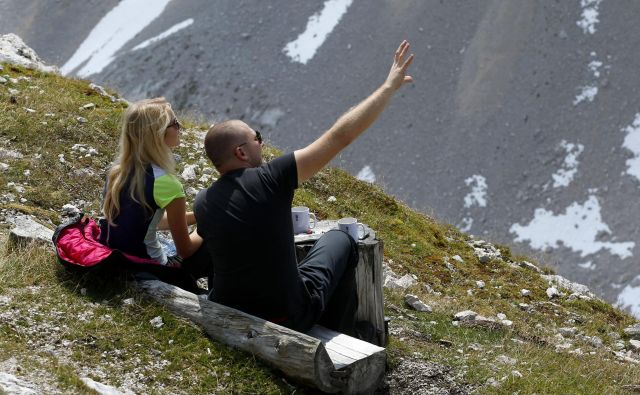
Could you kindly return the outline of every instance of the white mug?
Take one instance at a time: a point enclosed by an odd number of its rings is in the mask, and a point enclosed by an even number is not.
[[[362,230],[362,235],[366,234],[365,233],[365,229],[363,224],[358,222],[355,218],[349,217],[338,220],[338,228],[343,231],[349,234],[354,240],[358,241],[360,238],[359,232],[359,228],[363,229]]]
[[[297,207],[292,207],[291,211],[293,227],[294,234],[307,233],[311,229],[316,227],[317,221],[315,214],[309,212],[309,207],[299,206]],[[313,220],[313,224],[314,225],[310,226],[310,218],[314,219]]]

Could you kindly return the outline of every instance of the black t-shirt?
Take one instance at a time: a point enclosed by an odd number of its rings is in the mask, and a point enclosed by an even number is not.
[[[212,300],[269,320],[295,317],[305,309],[309,298],[298,272],[291,217],[291,205],[297,184],[297,166],[292,152],[259,167],[234,170],[223,175],[210,187],[197,195],[194,206],[198,232],[205,240],[214,264],[213,290],[210,296]]]

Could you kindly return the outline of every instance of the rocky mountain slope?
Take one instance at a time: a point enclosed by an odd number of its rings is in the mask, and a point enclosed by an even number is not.
[[[388,393],[630,393],[640,388],[640,323],[594,296],[587,287],[573,283],[531,263],[529,258],[513,255],[508,248],[477,239],[412,210],[374,186],[333,168],[325,170],[298,189],[294,203],[310,207],[321,219],[353,216],[370,225],[385,242],[385,312],[390,318],[389,368],[379,392]],[[206,338],[200,330],[168,313],[133,290],[117,274],[98,271],[82,275],[65,272],[49,249],[34,244],[24,247],[4,241],[0,261],[0,390],[10,393],[150,393],[308,392],[252,358]],[[1,235],[5,241],[9,229],[25,238],[25,222],[45,233],[77,209],[96,216],[104,172],[115,154],[119,117],[127,102],[87,81],[69,79],[38,70],[38,58],[24,48],[13,54],[30,56],[32,70],[2,62],[0,68],[0,217],[5,227]],[[190,196],[217,177],[201,153],[204,127],[183,118],[188,126],[178,153],[182,159],[178,171]],[[279,154],[273,149],[268,150],[270,157]]]

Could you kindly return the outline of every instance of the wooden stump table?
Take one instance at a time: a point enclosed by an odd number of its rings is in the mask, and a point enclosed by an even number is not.
[[[382,272],[383,242],[377,239],[374,231],[364,224],[365,233],[360,235],[358,242],[358,250],[359,258],[356,270],[356,279],[359,304],[356,315],[356,321],[365,321],[373,324],[374,336],[374,344],[384,347],[387,341],[385,328],[382,283]],[[302,261],[315,242],[327,231],[338,228],[336,220],[328,220],[318,222],[311,233],[294,235],[298,262]]]

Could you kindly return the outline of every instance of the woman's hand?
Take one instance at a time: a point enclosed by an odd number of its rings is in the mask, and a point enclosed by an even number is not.
[[[202,244],[202,238],[195,232],[189,234],[188,227],[188,219],[189,213],[186,212],[186,200],[184,197],[175,199],[165,207],[168,226],[178,253],[183,259],[190,256],[198,250]],[[192,218],[194,224],[196,218]],[[193,212],[190,216],[193,217]]]

